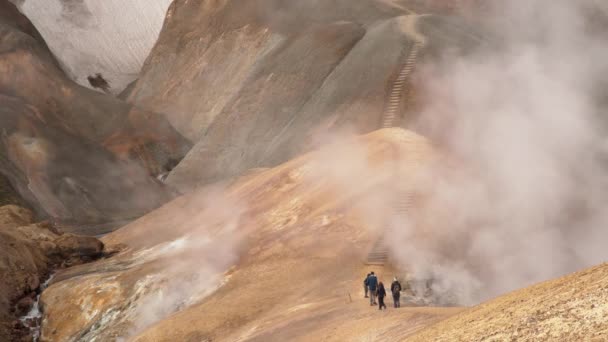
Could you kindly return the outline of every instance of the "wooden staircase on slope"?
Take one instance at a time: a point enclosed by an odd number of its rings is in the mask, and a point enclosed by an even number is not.
[[[409,79],[415,67],[418,55],[423,45],[421,42],[416,41],[410,50],[405,61],[401,66],[399,74],[393,83],[387,100],[385,104],[382,119],[381,128],[386,128],[395,127],[398,123],[397,118],[402,106],[404,96],[409,86]],[[388,249],[385,236],[377,240],[368,253],[365,263],[368,265],[384,265],[388,259]],[[393,210],[398,222],[400,217],[407,215],[410,209],[412,201],[412,197],[411,193],[405,190],[399,190],[396,200],[393,204]]]
[[[400,71],[392,86],[389,96],[385,104],[382,119],[381,128],[388,128],[397,126],[396,120],[401,108],[403,97],[409,85],[409,78],[415,67],[419,52],[422,47],[422,42],[415,42],[410,50],[406,60],[401,66]]]

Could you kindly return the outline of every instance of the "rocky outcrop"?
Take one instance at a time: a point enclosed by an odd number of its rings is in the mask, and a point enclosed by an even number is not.
[[[57,62],[36,30],[13,5],[4,0],[0,4],[0,68],[3,74],[0,83],[0,171],[26,202],[41,216],[50,217],[60,222],[78,225],[88,225],[135,218],[166,202],[172,196],[155,178],[182,157],[190,146],[162,116],[138,109],[119,100],[76,85],[60,69]]]
[[[75,265],[94,260],[102,256],[104,247],[102,242],[92,237],[85,237],[62,233],[53,225],[48,222],[33,223],[33,213],[26,209],[11,205],[0,207],[0,267],[2,274],[0,281],[0,341],[12,341],[27,340],[32,337],[30,329],[17,319],[31,309],[40,290],[41,285],[54,269],[71,265]]]

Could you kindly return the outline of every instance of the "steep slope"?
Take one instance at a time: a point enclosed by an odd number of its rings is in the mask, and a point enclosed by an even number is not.
[[[209,127],[207,132],[202,139],[188,154],[186,158],[167,179],[169,183],[185,191],[189,186],[210,183],[224,177],[236,175],[247,169],[259,166],[259,162],[268,146],[277,134],[277,128],[285,127],[307,101],[354,45],[364,34],[363,28],[353,23],[339,23],[320,26],[301,33],[271,51],[261,60],[257,62],[244,82],[247,86],[240,91],[237,97],[227,104]]]
[[[608,336],[608,307],[605,303],[608,295],[608,263],[589,269],[507,294],[468,310],[428,328],[406,341],[537,341],[541,340],[558,341],[605,341]]]
[[[346,1],[323,1],[296,3],[288,1],[271,0],[206,2],[198,0],[186,2],[176,1],[169,10],[165,26],[129,97],[129,101],[164,114],[180,132],[199,145],[190,155],[178,175],[168,181],[177,185],[190,182],[200,170],[206,170],[195,180],[200,183],[207,183],[221,177],[236,175],[251,167],[261,166],[268,142],[281,132],[288,136],[299,131],[299,127],[287,124],[298,116],[302,107],[318,94],[318,90],[347,56],[366,31],[366,27],[377,21],[400,15],[407,12],[372,0],[354,2]],[[390,67],[380,63],[392,61],[388,58],[374,62],[380,74],[369,79],[352,77],[356,84],[365,85],[366,80],[378,85],[377,79],[388,78],[393,71]],[[403,35],[400,43],[381,46],[389,56],[399,55],[407,41]],[[374,122],[374,126],[366,126],[361,132],[374,130],[379,113],[367,112],[366,122]],[[225,173],[205,169],[217,163],[231,166]],[[344,104],[361,93],[353,90],[347,99],[344,95],[336,100]],[[243,162],[233,157],[241,153],[245,155]],[[375,73],[365,71],[362,75],[367,76]],[[350,70],[356,76],[360,71]],[[380,92],[385,84],[380,82]],[[359,101],[369,101],[369,96]]]
[[[146,63],[129,99],[133,102],[166,115],[179,131],[193,141],[197,141],[218,114],[231,99],[238,99],[241,89],[247,90],[249,86],[246,81],[257,61],[262,60],[269,50],[275,50],[292,45],[291,40],[298,37],[301,32],[308,32],[316,26],[345,21],[360,25],[366,25],[376,20],[400,14],[388,6],[369,0],[353,2],[344,0],[334,1],[295,2],[280,0],[227,0],[212,2],[197,0],[197,1],[175,1],[169,10],[166,22],[158,41]],[[311,70],[306,62],[299,67],[286,65],[299,77]],[[338,36],[327,34],[325,44],[329,45]],[[299,52],[303,58],[309,58],[309,51],[305,50]],[[322,62],[318,67],[327,68]]]
[[[169,176],[167,182],[183,192],[222,179],[240,175],[250,168],[271,167],[317,147],[326,136],[345,131],[360,134],[378,129],[390,90],[415,42],[421,40],[418,21],[427,21],[426,16],[418,16],[408,9],[409,4],[378,0],[297,2],[280,0],[227,0],[215,2],[196,0],[174,2],[169,10],[164,28],[137,81],[129,92],[128,101],[163,114],[183,134],[196,145]],[[455,42],[467,40],[472,30],[464,25],[444,25],[429,33],[433,39],[447,34]],[[409,117],[395,112],[396,121],[407,125]],[[424,49],[418,53],[421,64],[427,55]],[[440,16],[434,22],[448,21]],[[409,102],[409,94],[402,102]]]
[[[81,85],[117,94],[135,79],[154,44],[161,29],[170,0],[104,1],[76,0],[12,0],[27,17],[33,22],[49,45],[50,49],[60,62],[68,76]]]
[[[162,172],[166,165],[181,158],[190,146],[163,117],[139,109],[113,98],[76,85],[65,76],[34,27],[7,0],[0,3],[0,67],[3,76],[0,80],[0,125],[2,129],[0,141],[0,172],[9,179],[12,186],[40,216],[49,216],[64,223],[89,224],[128,219],[138,216],[162,204],[171,196],[152,176]]]
[[[318,137],[338,133],[343,130],[358,132],[366,132],[380,127],[385,101],[389,96],[388,86],[397,78],[401,62],[410,52],[417,38],[415,30],[418,16],[408,15],[381,21],[370,26],[365,36],[333,71],[302,109],[292,115],[288,124],[283,127],[266,148],[264,156],[259,162],[265,165],[272,165],[293,157],[318,145],[322,140]]]
[[[44,292],[42,300],[45,308],[42,336],[45,341],[105,340],[109,342],[128,335],[139,341],[184,340],[244,341],[293,340],[349,340],[357,336],[367,336],[372,339],[405,337],[426,325],[455,313],[459,309],[403,309],[380,315],[362,296],[361,280],[370,269],[362,263],[367,247],[384,227],[381,223],[386,212],[383,200],[397,182],[407,183],[437,158],[425,138],[399,129],[377,131],[364,137],[343,142],[306,155],[274,168],[243,177],[226,188],[206,187],[181,197],[135,222],[105,237],[108,248],[123,250],[111,259],[70,269],[57,275],[53,284]],[[395,271],[387,267],[374,267],[382,281],[388,282]],[[402,172],[395,175],[396,163]]]

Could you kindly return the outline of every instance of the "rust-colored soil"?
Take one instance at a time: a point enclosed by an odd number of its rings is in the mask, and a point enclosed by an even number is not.
[[[424,330],[407,341],[423,342],[428,341],[596,341],[607,341],[608,334],[608,263],[583,271],[513,292],[489,301]]]

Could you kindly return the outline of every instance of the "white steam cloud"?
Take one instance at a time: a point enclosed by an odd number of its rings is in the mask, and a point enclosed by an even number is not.
[[[608,217],[604,209],[608,203],[605,126],[602,122],[597,88],[608,65],[608,47],[587,18],[594,1],[504,1],[485,18],[494,36],[492,41],[467,56],[445,56],[441,61],[429,64],[420,71],[428,101],[424,106],[414,129],[438,144],[445,154],[455,161],[449,169],[436,169],[418,183],[418,191],[424,198],[424,205],[413,222],[396,221],[391,231],[391,251],[416,279],[433,279],[433,289],[440,303],[472,304],[498,294],[599,263],[607,259]]]
[[[131,294],[133,303],[122,318],[129,321],[130,328],[125,338],[134,337],[156,323],[177,312],[196,304],[223,285],[227,279],[226,271],[237,262],[243,237],[238,230],[240,219],[245,207],[227,194],[226,189],[209,187],[190,196],[188,208],[203,208],[194,214],[185,209],[179,214],[177,219],[168,219],[167,236],[178,237],[169,241],[135,253],[134,260],[142,264],[153,264],[157,272],[151,272],[136,283]],[[158,234],[164,234],[157,231],[151,239],[158,240]]]

